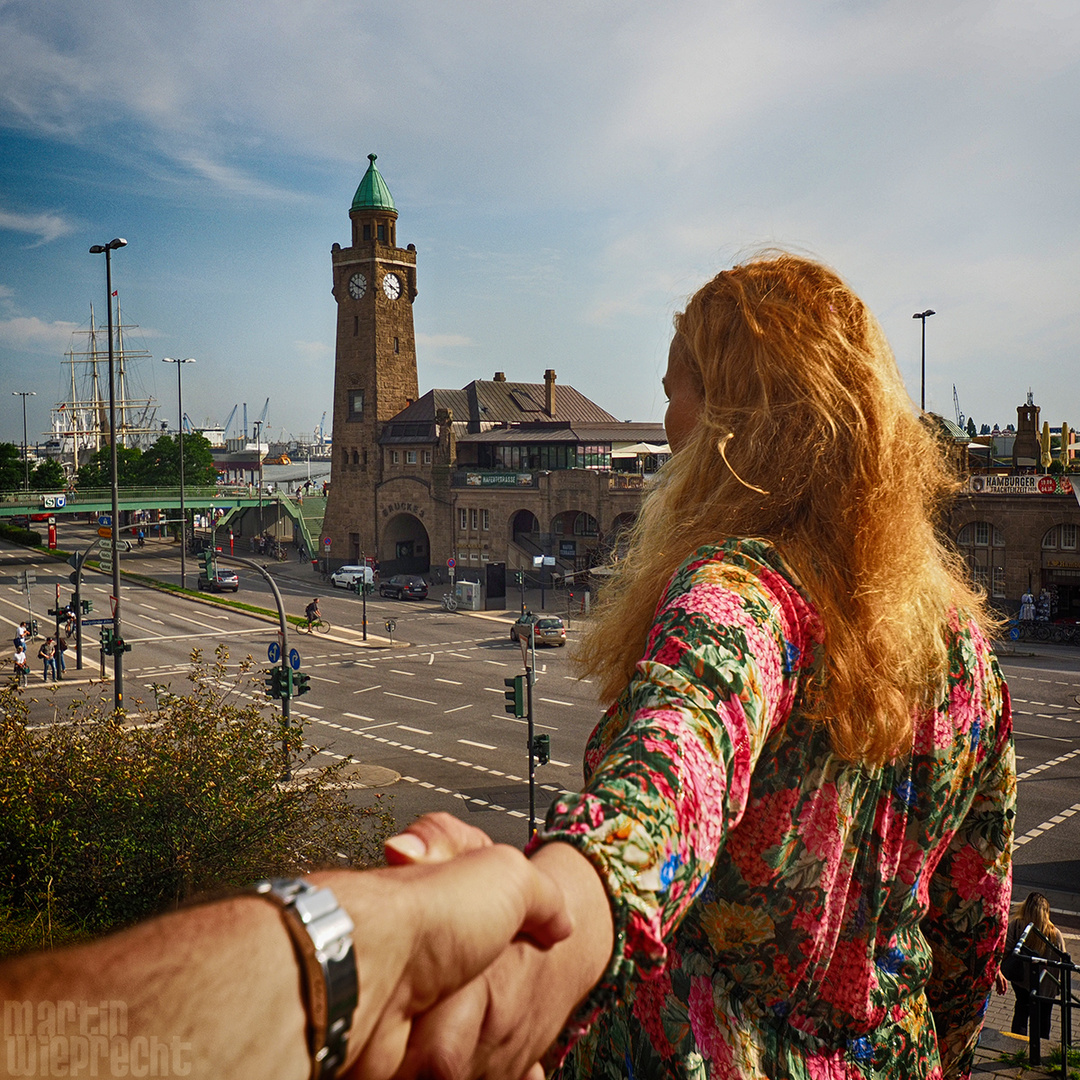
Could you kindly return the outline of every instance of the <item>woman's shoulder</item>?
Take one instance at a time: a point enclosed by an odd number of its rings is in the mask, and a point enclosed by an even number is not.
[[[751,537],[730,537],[721,541],[701,546],[683,561],[672,576],[667,591],[668,597],[691,591],[695,586],[713,584],[727,587],[740,592],[748,590],[775,593],[796,593],[806,601],[807,597],[794,571],[772,543],[764,539]]]
[[[731,537],[700,547],[684,560],[672,576],[658,606],[660,621],[678,611],[685,615],[697,613],[714,622],[726,622],[740,608],[742,616],[760,625],[773,623],[809,645],[819,640],[821,635],[820,620],[815,607],[802,588],[795,574],[774,545],[763,539],[751,537]]]

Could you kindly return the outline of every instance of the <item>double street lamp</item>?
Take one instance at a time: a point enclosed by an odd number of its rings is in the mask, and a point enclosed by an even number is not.
[[[12,396],[22,396],[23,416],[23,442],[24,478],[25,490],[29,493],[29,475],[28,452],[26,407],[26,398],[29,396],[36,396],[36,392],[13,391]]]
[[[194,358],[179,359],[163,357],[161,361],[176,364],[178,388],[178,438],[180,469],[179,473],[180,481],[181,544],[180,555],[181,579],[181,588],[186,588],[186,517],[184,487],[184,454],[183,431],[182,384],[181,374],[182,365],[196,362]]]
[[[105,254],[107,295],[108,325],[109,415],[111,485],[111,528],[112,592],[113,640],[118,646],[113,648],[114,674],[114,705],[118,712],[123,706],[123,660],[120,581],[118,549],[119,513],[114,364],[114,341],[111,273],[111,252],[125,246],[128,242],[122,238],[116,238],[104,245],[94,245],[89,250],[90,254]]]
[[[921,373],[921,395],[920,406],[922,411],[925,411],[925,366],[926,350],[925,346],[926,340],[925,334],[927,318],[936,314],[935,310],[928,309],[913,314],[912,318],[921,320],[922,324],[922,350]]]

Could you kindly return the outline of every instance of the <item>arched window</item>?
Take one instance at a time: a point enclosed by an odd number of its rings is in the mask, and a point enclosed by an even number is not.
[[[1042,542],[1042,548],[1048,550],[1077,551],[1078,528],[1076,524],[1070,523],[1064,523],[1053,527],[1045,533]]]
[[[967,524],[960,530],[956,541],[970,568],[974,584],[989,591],[991,596],[1002,599],[1005,595],[1005,535],[986,520]]]

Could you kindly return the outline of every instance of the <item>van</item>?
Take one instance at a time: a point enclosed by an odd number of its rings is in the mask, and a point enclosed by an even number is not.
[[[330,581],[333,586],[351,589],[355,590],[357,582],[362,579],[367,586],[374,586],[374,574],[371,566],[347,565],[339,568],[331,574]]]

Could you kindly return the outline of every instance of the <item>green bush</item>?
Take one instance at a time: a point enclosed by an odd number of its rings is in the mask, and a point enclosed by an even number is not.
[[[249,658],[230,672],[226,647],[220,645],[211,664],[193,651],[189,691],[179,696],[159,686],[157,710],[131,717],[114,713],[101,701],[84,695],[50,726],[28,727],[25,695],[11,678],[0,695],[0,951],[13,952],[107,931],[176,906],[197,894],[246,885],[264,875],[296,875],[324,865],[367,865],[381,859],[382,842],[395,828],[390,808],[379,796],[362,806],[339,783],[346,761],[327,767],[312,767],[313,748],[305,749],[298,725],[285,734],[278,710],[265,702],[261,676]],[[296,779],[282,783],[283,739],[288,746]]]
[[[7,522],[0,522],[0,538],[22,546],[37,547],[42,546],[42,537],[40,533],[25,527],[14,525]]]

